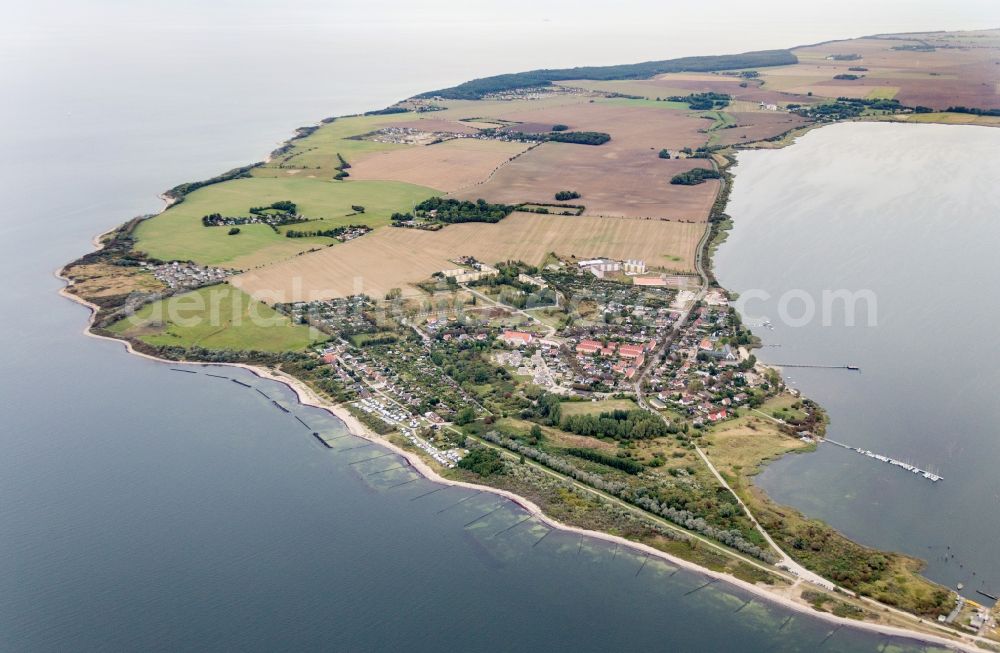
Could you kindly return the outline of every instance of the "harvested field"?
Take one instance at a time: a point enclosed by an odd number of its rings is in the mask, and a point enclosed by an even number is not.
[[[380,299],[391,288],[402,288],[404,296],[418,295],[420,291],[410,285],[426,280],[434,272],[455,266],[448,260],[466,254],[488,263],[512,259],[538,264],[551,252],[582,257],[640,258],[649,265],[684,271],[692,270],[694,251],[705,227],[701,224],[622,218],[570,217],[516,213],[497,224],[473,223],[455,224],[435,232],[396,228],[383,229],[342,245],[313,252],[235,277],[231,283],[265,302],[310,300],[346,296],[360,291]]]
[[[777,112],[755,111],[753,112],[735,112],[731,113],[736,122],[737,127],[716,130],[713,134],[715,143],[722,145],[729,145],[752,142],[773,137],[808,123],[807,120],[795,114],[784,112]]]
[[[352,180],[389,180],[406,182],[449,192],[464,188],[483,181],[499,167],[529,148],[529,144],[466,138],[459,138],[432,145],[375,153],[365,156],[354,163],[350,171]]]
[[[665,144],[649,149],[614,150],[606,146],[595,147],[556,143],[546,143],[526,153],[502,168],[487,182],[456,193],[457,198],[474,200],[480,198],[499,203],[550,202],[557,191],[569,189],[582,193],[582,198],[573,202],[586,205],[585,215],[670,218],[676,220],[706,221],[718,188],[718,182],[711,181],[695,186],[671,185],[670,180],[673,175],[698,167],[709,167],[706,161],[697,159],[677,160],[658,159],[657,153]]]
[[[605,101],[564,106],[513,109],[502,114],[503,118],[517,122],[547,125],[562,123],[568,125],[575,131],[596,131],[609,133],[613,139],[608,143],[599,147],[579,146],[587,149],[620,151],[626,149],[647,149],[651,147],[678,147],[703,145],[707,138],[697,130],[703,126],[702,122],[681,112],[663,111],[647,107],[619,106]]]
[[[574,130],[608,132],[613,139],[600,147],[546,142],[501,168],[487,183],[462,190],[455,195],[463,199],[483,198],[496,203],[549,202],[556,191],[570,189],[582,193],[587,215],[670,218],[681,220],[705,220],[715,196],[717,183],[711,182],[697,186],[676,186],[669,183],[672,175],[705,165],[704,161],[659,160],[657,154],[662,147],[673,150],[704,145],[709,137],[700,131],[708,126],[704,120],[688,113],[651,107],[621,106],[606,102],[589,103],[516,110],[502,114],[503,118],[533,125],[567,124]]]
[[[1000,30],[987,30],[976,32],[891,35],[834,42],[801,48],[794,51],[801,61],[796,65],[762,69],[760,73],[767,89],[805,95],[810,92],[819,97],[885,97],[894,90],[892,97],[909,106],[922,105],[937,108],[960,105],[983,108],[1000,108],[1000,94],[997,87],[997,61],[1000,56]],[[834,75],[847,73],[864,75],[858,80],[833,80]],[[861,59],[838,61],[828,57],[855,53]],[[864,67],[866,71],[850,71],[850,67]]]

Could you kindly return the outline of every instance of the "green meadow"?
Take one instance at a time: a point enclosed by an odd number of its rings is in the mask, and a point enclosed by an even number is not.
[[[690,110],[690,105],[686,102],[679,102],[662,100],[658,101],[650,98],[643,99],[629,98],[603,98],[598,101],[603,104],[609,104],[618,106],[637,107],[649,107],[665,109],[682,110]]]
[[[349,162],[362,154],[411,147],[406,145],[351,138],[380,129],[384,124],[410,121],[419,118],[419,114],[411,112],[385,115],[343,117],[323,125],[307,137],[293,141],[291,150],[276,157],[263,167],[254,170],[253,175],[259,177],[286,175],[286,169],[302,169],[302,174],[313,174],[331,179],[340,163],[338,153]]]
[[[136,230],[137,248],[153,257],[165,260],[190,260],[203,265],[217,265],[245,269],[288,258],[304,251],[334,243],[332,238],[288,238],[266,225],[241,225],[239,235],[228,235],[228,227],[204,227],[200,219],[206,214],[219,213],[225,216],[249,216],[249,207],[267,205],[280,200],[291,200],[297,204],[299,212],[314,221],[286,227],[299,230],[327,229],[348,224],[366,224],[374,228],[388,224],[392,212],[410,210],[417,203],[439,193],[433,189],[401,182],[381,181],[334,181],[287,176],[282,178],[243,178],[204,187],[186,196],[185,200],[155,217],[141,223]],[[352,205],[365,206],[364,214],[353,215]]]
[[[146,305],[132,316],[119,321],[109,328],[114,334],[137,338],[151,345],[158,346],[202,347],[215,350],[251,350],[272,352],[301,351],[323,337],[306,326],[292,324],[290,319],[228,284],[222,284],[203,288]]]

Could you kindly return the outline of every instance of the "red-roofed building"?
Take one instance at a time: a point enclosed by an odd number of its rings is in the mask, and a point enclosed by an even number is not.
[[[600,342],[592,340],[582,340],[576,347],[576,352],[582,354],[592,354],[603,348]]]
[[[336,354],[331,352],[329,353],[325,353],[322,358],[325,363],[330,364],[334,363],[337,359]]]
[[[643,355],[645,349],[643,345],[621,345],[619,348],[619,355],[625,358],[637,358]]]
[[[727,411],[724,409],[717,411],[708,413],[707,417],[709,421],[716,422],[727,418]]]
[[[531,344],[534,338],[532,334],[524,332],[512,331],[505,331],[501,336],[501,340],[506,344],[520,347]]]

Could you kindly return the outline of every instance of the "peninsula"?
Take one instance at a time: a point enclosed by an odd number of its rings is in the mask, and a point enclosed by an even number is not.
[[[756,339],[712,275],[711,255],[731,224],[725,209],[740,149],[781,147],[809,129],[841,121],[930,122],[1000,126],[1000,30],[881,35],[782,50],[500,75],[432,91],[362,115],[332,117],[302,128],[264,161],[169,189],[163,213],[135,218],[99,238],[98,248],[63,268],[67,295],[92,306],[91,334],[125,341],[132,352],[168,361],[242,365],[293,386],[302,401],[329,408],[357,435],[401,452],[429,478],[487,489],[515,500],[550,526],[579,530],[693,567],[769,599],[837,622],[966,649],[1000,651],[995,606],[969,601],[921,576],[921,560],[858,545],[827,525],[771,501],[751,480],[766,462],[789,452],[810,452],[824,437],[827,419],[819,405],[786,386],[778,371],[755,360]],[[343,444],[330,433],[314,436],[334,451]]]

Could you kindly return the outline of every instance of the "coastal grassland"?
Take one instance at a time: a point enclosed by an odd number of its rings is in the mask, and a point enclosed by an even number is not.
[[[518,457],[501,449],[504,460],[503,472],[485,477],[459,468],[443,471],[444,476],[456,480],[488,485],[523,496],[539,506],[546,515],[568,525],[615,535],[641,543],[714,571],[730,574],[745,581],[779,587],[787,586],[785,579],[740,556],[702,541],[654,516],[598,492],[587,489],[546,469],[532,461],[518,462]]]
[[[739,418],[713,426],[704,436],[705,451],[712,462],[783,550],[804,566],[837,583],[860,594],[919,615],[933,617],[947,611],[953,600],[950,591],[918,575],[923,565],[920,561],[898,553],[884,552],[855,543],[821,521],[808,518],[793,509],[777,505],[761,490],[752,484],[752,479],[767,462],[787,453],[811,451],[815,447],[783,432],[780,426],[770,419],[751,412],[743,412]],[[780,397],[760,407],[765,414],[793,409],[794,401],[786,397]]]
[[[308,136],[290,141],[285,152],[277,151],[269,162],[253,171],[255,177],[284,177],[292,170],[299,170],[301,175],[313,175],[319,178],[332,179],[341,164],[338,153],[349,162],[369,153],[408,148],[408,145],[382,142],[366,139],[354,138],[377,130],[387,123],[409,122],[420,117],[415,113],[401,113],[388,115],[358,116],[341,117],[322,125]]]
[[[983,116],[971,114],[950,112],[930,112],[932,113],[911,114],[900,116],[887,116],[886,119],[893,119],[916,123],[931,123],[987,126],[1000,127],[1000,116]]]
[[[438,193],[432,189],[400,182],[366,181],[327,181],[303,178],[244,178],[204,187],[188,195],[183,202],[170,207],[161,214],[139,224],[135,232],[137,240],[136,248],[152,257],[164,260],[190,260],[202,265],[216,265],[244,269],[291,257],[306,250],[336,242],[329,238],[288,238],[264,224],[241,225],[239,235],[230,236],[225,227],[204,227],[201,222],[201,217],[214,212],[227,216],[249,216],[250,207],[267,205],[280,200],[291,200],[297,204],[299,212],[314,221],[285,227],[303,230],[326,229],[348,224],[366,224],[373,227],[386,225],[392,212],[411,210],[413,205]],[[353,215],[352,205],[365,206],[364,214]]]
[[[96,304],[101,304],[103,300],[110,300],[134,293],[145,293],[162,292],[167,287],[144,268],[123,266],[100,262],[76,265],[67,270],[67,274],[73,281],[71,288],[74,293]]]
[[[666,101],[647,98],[605,98],[598,100],[598,102],[615,106],[634,107],[651,107],[655,108],[688,111],[690,105],[686,102]]]
[[[616,93],[624,95],[637,96],[654,101],[656,97],[681,96],[691,93],[682,87],[672,87],[659,80],[650,79],[645,80],[571,80],[559,82],[558,86],[581,89],[612,94]],[[688,109],[687,103],[678,103],[680,108]]]
[[[866,95],[866,99],[892,99],[899,93],[899,88],[897,87],[880,86],[872,88]]]
[[[254,295],[277,292],[288,301],[341,297],[361,292],[380,298],[393,288],[400,288],[405,296],[422,294],[414,285],[427,280],[434,272],[454,267],[453,258],[467,254],[489,264],[510,260],[519,260],[532,265],[540,264],[551,252],[582,257],[604,256],[618,259],[637,258],[645,260],[648,266],[683,271],[692,270],[695,249],[704,229],[704,224],[650,220],[514,213],[496,224],[466,223],[449,225],[438,231],[386,228],[333,248],[325,248],[240,275],[232,283]],[[681,260],[675,261],[668,256],[677,256]]]
[[[596,414],[616,410],[636,410],[639,406],[631,399],[606,399],[597,401],[564,401],[560,403],[560,408],[562,416],[567,416],[585,414]]]
[[[309,327],[291,324],[290,319],[228,284],[222,284],[202,288],[145,305],[132,316],[124,318],[109,327],[108,331],[117,336],[141,341],[155,347],[199,347],[211,350],[256,351],[270,352],[301,351],[317,340],[317,335]]]

